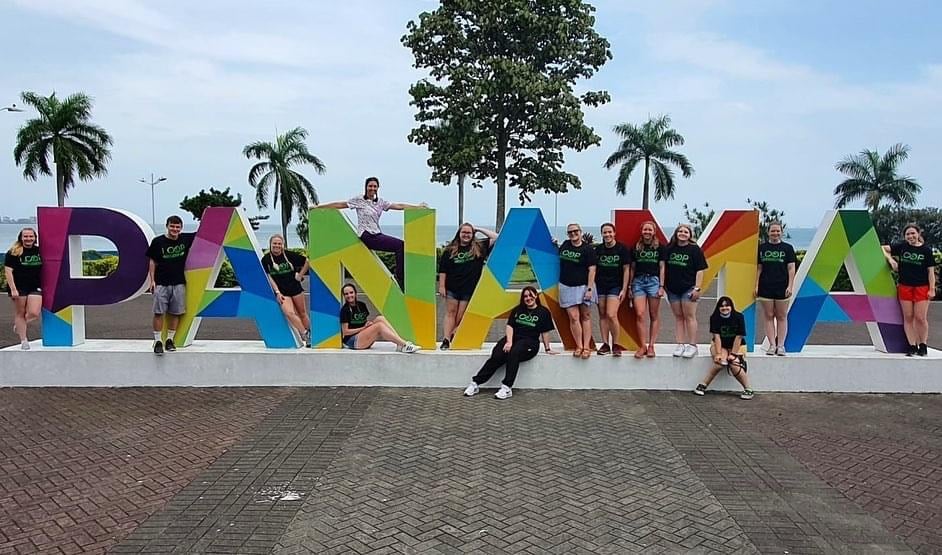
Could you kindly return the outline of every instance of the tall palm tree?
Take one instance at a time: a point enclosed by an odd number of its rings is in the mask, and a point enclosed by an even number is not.
[[[256,189],[256,199],[259,209],[268,208],[269,188],[274,188],[272,208],[277,207],[280,200],[281,206],[282,233],[287,239],[287,227],[292,218],[292,213],[296,207],[299,214],[306,212],[310,204],[319,202],[317,194],[311,183],[300,173],[291,168],[295,166],[310,164],[318,174],[325,174],[326,168],[322,161],[310,152],[304,142],[308,134],[305,129],[299,127],[277,136],[274,143],[260,141],[247,145],[242,152],[249,159],[262,160],[251,167],[248,176],[249,184]]]
[[[34,182],[41,175],[52,176],[54,163],[58,206],[64,206],[68,190],[74,186],[76,174],[82,182],[107,175],[106,163],[110,160],[112,139],[103,128],[90,122],[93,100],[83,93],[75,93],[61,100],[53,93],[47,97],[31,92],[22,92],[21,97],[25,105],[35,108],[40,117],[30,119],[19,129],[13,154],[17,166],[23,165],[23,177]]]
[[[689,178],[695,171],[686,156],[671,149],[684,144],[684,137],[670,127],[670,116],[663,115],[655,118],[651,118],[640,127],[630,123],[619,124],[612,129],[624,139],[616,151],[608,158],[604,165],[608,170],[621,163],[616,183],[617,194],[625,195],[629,178],[638,164],[644,161],[643,209],[649,208],[649,175],[654,174],[655,200],[673,198],[675,189],[673,172],[670,166],[678,167],[684,177]]]
[[[899,165],[908,158],[909,146],[898,143],[893,146],[881,157],[877,150],[863,150],[857,155],[849,155],[835,165],[837,170],[848,177],[834,188],[835,208],[842,208],[861,197],[870,212],[876,212],[884,201],[895,207],[916,205],[916,194],[921,192],[921,187],[912,177],[897,175]]]

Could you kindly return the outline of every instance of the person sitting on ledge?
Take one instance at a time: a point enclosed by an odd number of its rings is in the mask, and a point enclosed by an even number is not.
[[[496,233],[487,229],[474,227],[469,223],[464,223],[459,228],[451,242],[443,249],[438,266],[438,282],[439,296],[446,300],[446,309],[443,324],[444,331],[440,349],[449,350],[454,332],[460,323],[482,274],[489,253],[497,237]],[[480,233],[487,238],[480,241],[474,241],[475,233]]]
[[[363,195],[354,197],[346,201],[338,201],[321,204],[314,208],[354,209],[357,214],[357,233],[364,244],[370,249],[376,251],[394,253],[396,260],[395,277],[401,288],[404,284],[404,244],[401,239],[383,234],[379,226],[379,220],[383,212],[390,210],[403,210],[407,208],[426,208],[428,204],[422,203],[417,205],[390,202],[378,196],[379,182],[378,177],[368,177],[365,182]]]
[[[929,301],[935,297],[935,261],[932,249],[923,240],[921,229],[915,224],[908,224],[903,231],[904,241],[883,247],[884,254],[893,271],[898,272],[898,297],[903,317],[904,332],[907,338],[908,347],[907,356],[928,356],[928,313]]]
[[[473,396],[479,392],[479,386],[487,382],[500,366],[506,365],[506,372],[500,388],[494,396],[498,399],[506,399],[512,396],[512,388],[521,363],[534,358],[539,351],[539,344],[541,338],[546,353],[555,354],[550,345],[549,334],[554,328],[551,312],[540,304],[538,291],[533,286],[526,286],[521,292],[520,301],[517,307],[511,310],[507,321],[505,335],[494,347],[490,357],[481,368],[464,391],[464,396]]]
[[[701,396],[705,394],[707,388],[721,370],[726,369],[744,388],[739,398],[746,400],[752,399],[754,394],[749,385],[746,371],[745,350],[744,340],[747,332],[744,315],[736,311],[730,296],[720,297],[710,318],[710,332],[712,336],[710,351],[712,356],[713,367],[707,374],[703,382],[695,387],[694,393]]]
[[[379,316],[372,320],[368,319],[369,311],[366,305],[357,299],[357,291],[354,285],[347,283],[341,289],[343,304],[340,310],[340,317],[343,347],[355,350],[362,350],[369,349],[378,339],[396,343],[397,351],[410,354],[419,351],[420,347],[404,340],[399,336],[384,317]]]
[[[310,322],[304,296],[304,290],[301,284],[309,268],[309,263],[304,255],[285,249],[285,238],[280,233],[270,236],[269,247],[269,252],[263,256],[261,263],[267,275],[283,313],[290,323],[300,336],[305,347],[310,345]]]

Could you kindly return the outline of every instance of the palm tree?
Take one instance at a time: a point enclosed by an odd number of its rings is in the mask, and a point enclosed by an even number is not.
[[[83,93],[77,93],[60,100],[54,92],[47,98],[32,92],[22,92],[21,97],[25,105],[35,108],[40,117],[30,119],[19,129],[13,154],[17,166],[23,165],[23,177],[34,182],[40,175],[53,176],[51,164],[55,164],[55,172],[58,206],[64,206],[68,190],[74,186],[76,174],[82,182],[107,175],[106,163],[110,160],[112,139],[104,129],[90,122],[93,100]]]
[[[280,199],[281,205],[282,234],[287,238],[287,227],[292,218],[292,213],[296,206],[299,214],[306,212],[311,203],[318,204],[317,193],[310,182],[303,175],[292,169],[293,166],[309,164],[319,174],[325,174],[326,167],[320,159],[310,153],[304,142],[308,134],[305,129],[299,127],[277,136],[275,142],[257,142],[247,145],[242,152],[249,159],[262,160],[251,167],[248,176],[249,184],[256,189],[256,199],[259,209],[268,208],[269,187],[274,188],[272,207],[277,207]]]
[[[651,118],[640,127],[630,123],[619,124],[612,129],[624,139],[616,151],[604,162],[607,170],[621,163],[616,185],[617,194],[625,195],[629,178],[638,163],[644,161],[643,209],[649,208],[649,185],[650,173],[654,174],[655,200],[673,198],[675,187],[671,165],[678,167],[684,177],[689,178],[695,171],[686,156],[670,149],[684,144],[684,137],[670,127],[670,116],[663,115],[655,118]]]
[[[908,158],[909,146],[898,143],[890,148],[882,157],[877,150],[863,150],[857,155],[849,155],[835,165],[837,170],[848,177],[834,188],[835,208],[842,208],[861,197],[870,212],[876,212],[884,201],[896,207],[916,205],[916,194],[921,192],[921,187],[912,177],[897,175],[898,166]]]

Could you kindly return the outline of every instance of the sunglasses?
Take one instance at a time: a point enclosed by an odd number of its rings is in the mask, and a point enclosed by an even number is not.
[[[580,229],[577,229],[573,230],[567,230],[567,234],[570,235],[575,235],[581,233],[581,231]]]

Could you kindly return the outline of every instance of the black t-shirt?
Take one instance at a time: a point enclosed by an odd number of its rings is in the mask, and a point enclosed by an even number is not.
[[[655,248],[637,249],[636,247],[632,252],[632,258],[634,265],[634,275],[643,275],[659,277],[660,272],[659,265],[660,261],[663,260],[663,256],[664,246],[659,246]]]
[[[511,312],[506,323],[514,330],[514,339],[538,339],[542,333],[552,331],[554,327],[552,316],[549,310],[542,306],[537,306],[532,309],[527,309],[526,307],[516,306]]]
[[[294,296],[303,293],[303,288],[300,282],[295,278],[295,274],[303,268],[305,261],[305,257],[295,252],[286,250],[282,254],[274,258],[270,252],[264,255],[261,262],[264,269],[271,277],[275,283],[280,293],[286,296]]]
[[[616,242],[613,246],[609,248],[602,244],[596,246],[597,267],[596,276],[596,283],[599,290],[609,290],[622,285],[623,281],[624,267],[630,264],[631,260],[631,255],[628,249],[620,243]]]
[[[20,294],[25,294],[32,291],[36,291],[40,289],[40,275],[42,264],[42,260],[38,246],[28,248],[24,247],[22,252],[19,256],[15,256],[7,251],[4,263],[6,267],[11,269],[13,276],[15,286]],[[10,289],[10,285],[8,282],[7,286],[8,292]]]
[[[747,332],[746,329],[745,318],[741,312],[732,311],[729,317],[725,318],[717,313],[712,314],[710,318],[710,334],[719,334],[722,347],[726,349],[732,349],[735,338],[738,336],[745,338]]]
[[[445,274],[445,284],[446,290],[456,293],[468,293],[473,292],[481,276],[490,247],[490,240],[479,241],[483,256],[477,257],[472,256],[472,245],[460,246],[453,256],[447,247],[440,256],[438,271]]]
[[[559,282],[568,286],[578,286],[587,285],[588,281],[588,273],[589,267],[597,264],[596,256],[594,248],[589,243],[584,242],[578,247],[573,246],[568,239],[559,246],[560,272]]]
[[[153,260],[156,264],[154,278],[157,285],[167,286],[185,284],[185,262],[193,241],[194,234],[185,234],[181,233],[176,240],[171,239],[164,234],[154,238],[146,252],[147,257]]]
[[[702,251],[698,245],[690,243],[683,246],[677,245],[664,247],[664,258],[666,262],[664,288],[676,295],[681,295],[696,285],[696,273],[701,270],[705,270],[708,266]]]
[[[926,243],[917,247],[905,242],[891,244],[891,253],[898,261],[899,284],[909,286],[924,286],[929,284],[928,270],[936,265],[932,250]]]
[[[759,245],[757,261],[761,267],[760,282],[760,287],[786,287],[788,282],[788,263],[798,263],[793,247],[789,244],[784,242],[774,243],[766,242]]]
[[[341,324],[348,323],[348,329],[357,329],[365,327],[369,313],[367,306],[362,301],[357,301],[355,307],[346,303],[341,307],[340,314],[340,320]],[[355,334],[349,334],[344,337],[346,337]]]

